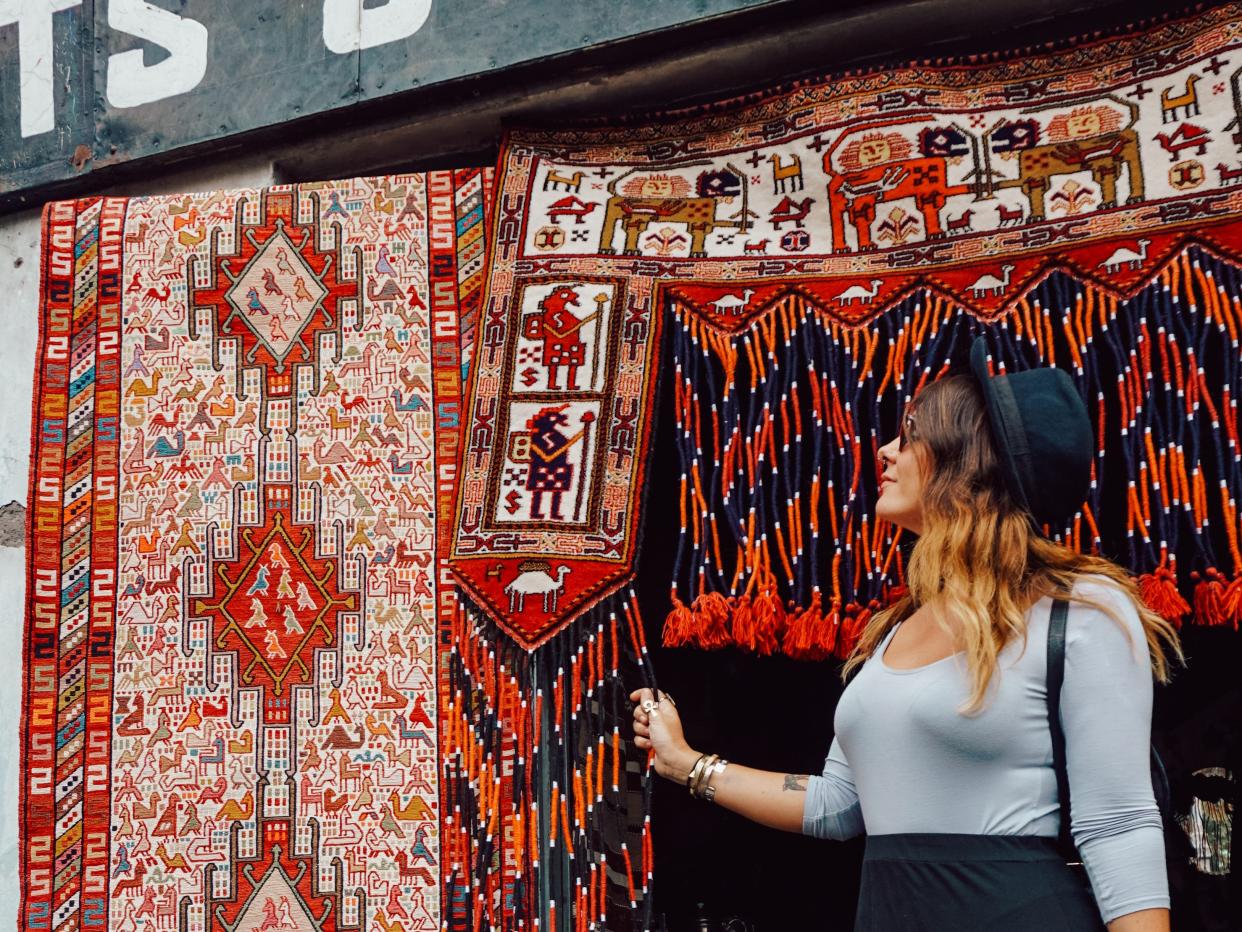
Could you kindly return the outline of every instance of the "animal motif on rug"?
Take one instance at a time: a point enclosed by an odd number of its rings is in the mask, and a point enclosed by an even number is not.
[[[1106,40],[1072,43],[1055,52],[853,74],[624,124],[513,131],[501,156],[492,269],[482,311],[485,351],[475,372],[452,563],[460,584],[497,623],[530,649],[628,581],[634,568],[657,369],[673,378],[684,470],[678,479],[686,524],[670,618],[671,642],[781,649],[788,622],[811,610],[824,631],[856,627],[900,585],[900,561],[884,557],[885,533],[849,524],[873,486],[871,441],[923,380],[933,349],[897,321],[931,305],[997,330],[997,365],[1062,361],[1098,378],[1094,363],[1115,338],[1138,360],[1120,364],[1103,427],[1117,431],[1113,400],[1130,371],[1144,373],[1120,404],[1157,446],[1130,450],[1126,479],[1151,492],[1168,463],[1158,447],[1183,430],[1168,419],[1142,420],[1179,382],[1174,370],[1197,369],[1233,322],[1230,307],[1201,289],[1219,287],[1240,257],[1237,217],[1242,216],[1242,55],[1235,33],[1238,7],[1231,5]],[[1194,412],[1185,428],[1206,434],[1172,487],[1192,514],[1180,537],[1204,541],[1178,564],[1168,527],[1139,502],[1126,533],[1144,541],[1132,551],[1131,568],[1169,617],[1233,624],[1242,611],[1242,566],[1235,557],[1233,505],[1242,478],[1214,465],[1210,437],[1221,429]],[[616,382],[622,392],[595,410],[573,379],[587,346],[569,336],[591,308],[544,299],[606,284],[624,316],[601,337],[629,368]],[[806,341],[860,338],[882,321],[907,337],[889,353],[872,345],[838,371],[792,373],[813,363]],[[1180,339],[1125,328],[1120,321],[1151,300],[1173,300],[1196,321]],[[819,432],[852,465],[835,480],[781,459]],[[811,522],[802,490],[777,491],[768,504],[737,491],[761,483],[770,469],[778,484],[819,474],[816,509],[834,509]],[[599,438],[543,467],[526,425],[544,419],[547,439]],[[872,378],[902,393],[875,410],[845,405],[853,381]],[[816,552],[844,554],[850,572],[829,565],[799,584],[798,567],[828,524],[834,531]],[[1200,396],[1220,413],[1239,388],[1215,362]],[[580,524],[566,502],[581,489],[589,516],[596,475],[602,480],[599,520]],[[657,359],[656,340],[670,319],[678,329],[673,359]],[[700,468],[713,463],[732,470],[713,492]],[[749,378],[759,410],[742,405],[736,374]],[[549,334],[556,346],[542,354],[524,343],[530,334]],[[556,586],[554,598],[515,597],[527,585]],[[1146,359],[1153,351],[1178,360],[1167,376]],[[1192,491],[1222,483],[1229,491],[1222,501]],[[815,396],[806,376],[829,379],[827,397]],[[541,393],[523,408],[516,399],[522,387]],[[709,369],[691,365],[695,352],[715,360]]]
[[[456,288],[465,280],[454,230],[474,231],[463,265],[478,267],[481,222],[455,223],[455,211],[483,197],[486,181],[478,171],[388,177],[231,193],[71,202],[49,206],[44,234],[45,267],[35,486],[79,490],[44,497],[32,534],[32,569],[43,582],[32,594],[28,700],[24,928],[90,926],[267,929],[440,928],[443,822],[440,636],[455,615],[451,593],[440,584],[435,542],[449,527],[463,363]],[[57,771],[59,790],[40,775]]]

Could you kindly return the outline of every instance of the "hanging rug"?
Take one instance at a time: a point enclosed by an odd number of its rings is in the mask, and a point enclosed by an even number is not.
[[[449,529],[463,381],[460,310],[477,303],[487,174],[476,170],[168,197],[85,199],[48,205],[42,232],[41,326],[34,418],[21,794],[22,928],[439,929],[442,924],[441,874],[447,856],[441,766],[448,753],[442,715],[441,642],[455,615],[451,587],[443,586],[435,541]]]
[[[498,168],[497,210],[471,390],[451,564],[459,583],[493,620],[530,649],[632,578],[648,483],[678,482],[681,528],[665,642],[814,656],[847,653],[868,616],[901,589],[902,555],[894,530],[874,520],[877,445],[895,433],[900,411],[921,385],[961,364],[973,334],[987,333],[995,371],[1048,363],[1070,370],[1093,411],[1100,447],[1092,496],[1067,526],[1048,530],[1074,547],[1101,548],[1130,565],[1152,606],[1171,619],[1237,625],[1242,606],[1242,564],[1238,548],[1237,289],[1242,183],[1242,53],[1238,52],[1239,6],[1227,5],[1134,32],[1023,54],[848,74],[682,111],[575,129],[521,129],[507,136]],[[648,476],[657,374],[672,381],[680,475]]]

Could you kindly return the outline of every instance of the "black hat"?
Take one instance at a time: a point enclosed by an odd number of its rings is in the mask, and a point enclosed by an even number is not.
[[[1067,372],[1047,366],[994,377],[988,373],[988,348],[982,335],[972,344],[971,369],[981,385],[1005,481],[1016,501],[1033,515],[1037,525],[1057,526],[1074,514],[1084,501],[1089,487],[1094,445],[1089,413]]]

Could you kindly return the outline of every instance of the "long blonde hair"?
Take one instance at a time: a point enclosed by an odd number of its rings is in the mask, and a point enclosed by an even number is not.
[[[912,550],[906,570],[907,593],[870,619],[842,670],[845,679],[875,652],[891,629],[923,605],[934,600],[949,606],[958,623],[972,683],[972,694],[962,712],[969,714],[981,710],[1003,646],[1026,635],[1025,611],[1041,597],[1055,596],[1090,605],[1122,623],[1111,607],[1071,593],[1075,582],[1082,576],[1095,576],[1126,594],[1137,608],[1156,679],[1166,683],[1170,673],[1169,653],[1184,661],[1175,627],[1143,604],[1135,581],[1116,563],[1097,555],[1077,553],[1040,535],[1005,485],[980,388],[970,376],[951,376],[929,384],[912,403],[916,426],[907,433],[923,477],[922,532]]]

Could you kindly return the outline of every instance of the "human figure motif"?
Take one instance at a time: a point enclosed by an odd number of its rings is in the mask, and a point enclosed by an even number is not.
[[[582,431],[568,437],[561,429],[569,423],[564,411],[567,405],[545,407],[528,420],[526,426],[529,437],[530,455],[526,478],[526,489],[531,492],[531,518],[539,519],[565,520],[561,513],[561,498],[573,485],[573,467],[569,461],[570,449],[584,436]],[[545,493],[551,496],[550,513],[545,516],[542,512],[542,498]]]
[[[576,390],[577,370],[585,361],[586,345],[580,335],[581,328],[597,316],[596,312],[580,320],[569,308],[578,306],[579,295],[573,286],[559,286],[539,303],[540,312],[526,315],[523,326],[523,337],[542,342],[542,365],[548,369],[548,390],[557,390],[558,372],[561,366],[567,367],[565,390]]]

